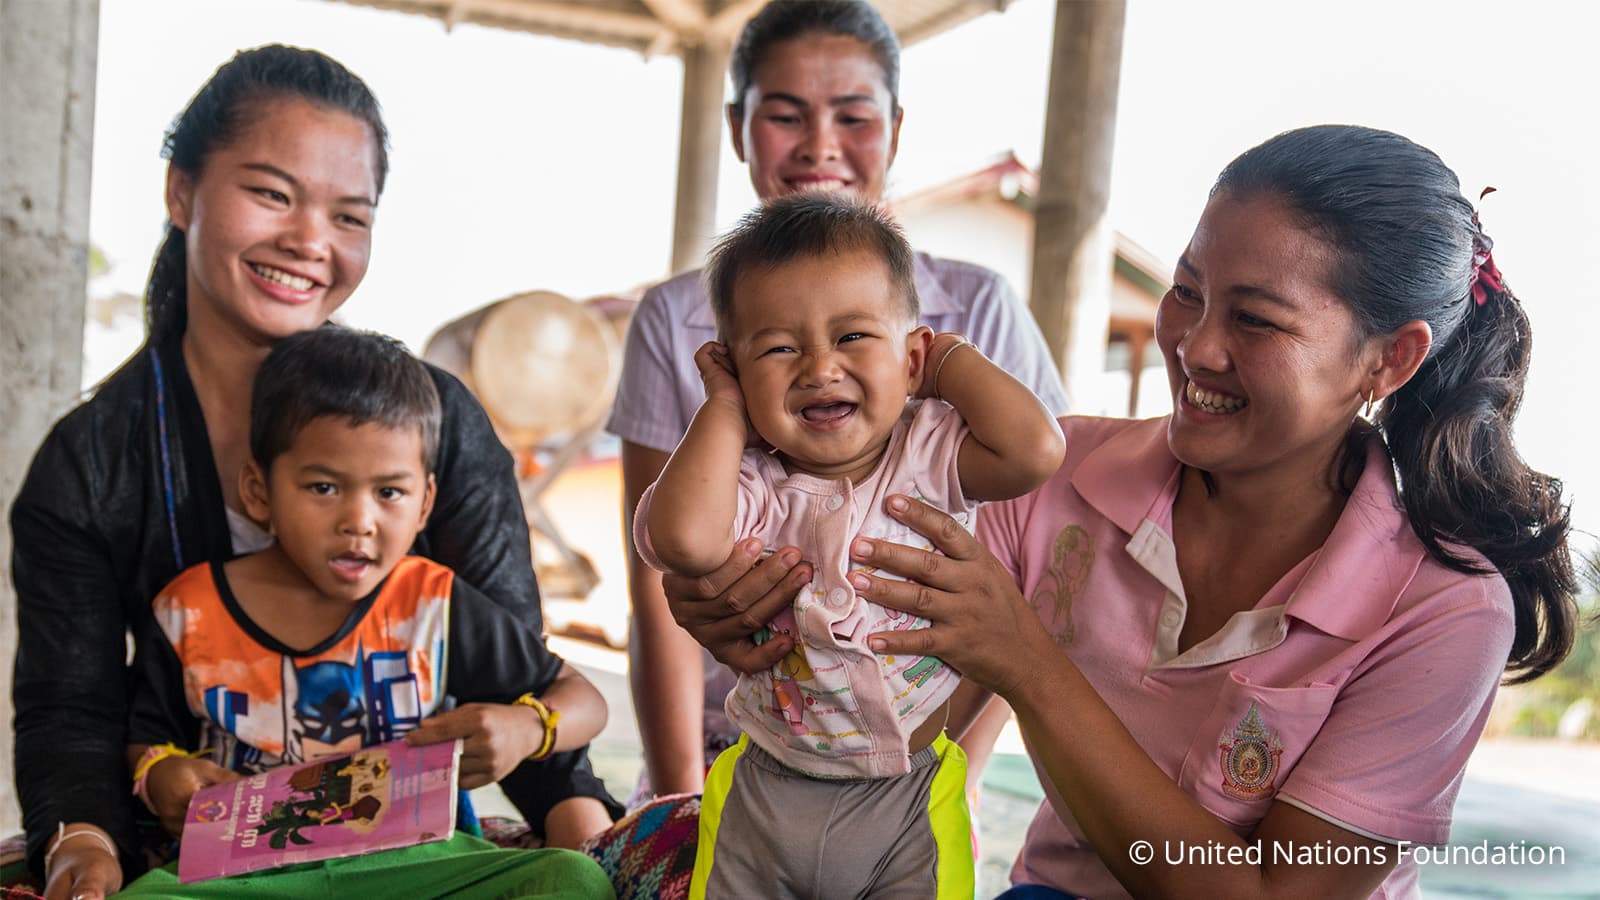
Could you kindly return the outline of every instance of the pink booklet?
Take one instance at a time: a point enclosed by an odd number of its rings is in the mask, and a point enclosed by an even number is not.
[[[181,841],[178,880],[183,884],[290,864],[349,856],[449,839],[454,830],[461,741],[412,747],[399,740],[304,764],[281,767],[196,791],[189,806]]]

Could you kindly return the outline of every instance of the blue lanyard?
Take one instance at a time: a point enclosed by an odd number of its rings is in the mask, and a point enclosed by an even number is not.
[[[167,423],[163,369],[156,348],[152,346],[147,351],[153,368],[157,393],[156,402],[158,421],[159,447],[161,459],[165,505],[171,541],[178,572],[185,569],[177,528],[172,469]]]

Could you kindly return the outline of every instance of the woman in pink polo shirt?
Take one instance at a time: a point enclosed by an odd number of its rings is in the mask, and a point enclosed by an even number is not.
[[[1490,242],[1453,174],[1434,153],[1392,133],[1346,125],[1289,131],[1243,154],[1224,170],[1178,267],[1156,324],[1176,412],[1156,421],[1063,418],[1069,453],[1057,476],[1033,494],[986,509],[975,540],[925,505],[891,500],[891,514],[934,539],[943,557],[881,542],[857,542],[857,561],[917,578],[922,586],[858,575],[866,597],[931,618],[932,628],[874,637],[879,652],[937,655],[1014,706],[1047,793],[1013,871],[1014,896],[1416,896],[1415,848],[1447,842],[1453,802],[1503,671],[1519,682],[1544,674],[1570,650],[1576,610],[1560,482],[1523,464],[1511,438],[1531,348],[1528,319],[1493,262]],[[720,657],[741,668],[767,662],[727,611],[731,604],[756,620],[787,602],[785,569],[730,561],[711,583],[731,586],[721,598],[696,599],[691,585],[668,582],[676,617]]]

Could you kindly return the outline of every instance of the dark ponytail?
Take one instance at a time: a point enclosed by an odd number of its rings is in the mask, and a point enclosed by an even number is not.
[[[162,154],[174,168],[198,179],[208,155],[232,141],[254,120],[264,102],[284,98],[300,98],[322,107],[345,112],[369,125],[374,143],[376,186],[381,196],[387,172],[387,133],[376,98],[365,83],[338,62],[316,51],[279,45],[269,45],[241,52],[218,69],[177,117],[165,137]],[[154,343],[183,332],[186,325],[186,236],[169,222],[163,242],[155,258],[146,293],[147,342]]]
[[[1212,191],[1241,196],[1266,192],[1281,197],[1339,252],[1333,289],[1350,304],[1366,337],[1387,334],[1413,319],[1427,321],[1435,339],[1429,355],[1413,378],[1383,402],[1377,420],[1393,458],[1410,524],[1432,557],[1456,571],[1483,574],[1478,553],[1505,579],[1512,593],[1516,630],[1508,662],[1509,684],[1532,680],[1554,668],[1571,651],[1576,620],[1576,579],[1568,547],[1569,515],[1559,479],[1531,470],[1516,451],[1511,428],[1521,402],[1531,350],[1531,330],[1520,303],[1483,258],[1489,245],[1453,172],[1432,152],[1394,133],[1350,126],[1320,126],[1287,132],[1243,154],[1226,168]],[[1497,277],[1479,278],[1480,266]]]
[[[1509,659],[1514,683],[1539,677],[1559,663],[1571,651],[1578,612],[1572,598],[1578,587],[1567,544],[1569,517],[1560,480],[1528,468],[1514,447],[1510,425],[1521,403],[1532,343],[1528,319],[1510,290],[1490,291],[1484,305],[1470,304],[1465,322],[1385,404],[1379,420],[1406,488],[1401,495],[1418,534],[1435,558],[1445,559],[1451,552],[1446,543],[1467,544],[1485,556],[1510,584],[1518,624]]]
[[[147,285],[146,302],[146,326],[148,342],[154,344],[183,332],[186,326],[186,279],[187,259],[185,234],[169,222],[166,227],[164,239],[157,253]]]

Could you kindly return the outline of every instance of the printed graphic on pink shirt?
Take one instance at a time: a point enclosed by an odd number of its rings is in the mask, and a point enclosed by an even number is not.
[[[761,644],[776,636],[788,636],[796,641],[794,648],[769,671],[773,682],[772,716],[786,722],[791,734],[804,735],[809,732],[803,721],[803,709],[815,702],[814,698],[804,696],[799,683],[811,681],[815,676],[808,664],[792,609],[786,608],[777,615],[768,626],[751,636],[755,643]]]
[[[1072,610],[1074,600],[1087,583],[1095,559],[1095,547],[1092,539],[1082,526],[1074,524],[1062,528],[1052,544],[1050,564],[1037,581],[1029,601],[1060,646],[1071,644],[1074,634]]]
[[[1271,796],[1275,791],[1274,779],[1278,773],[1283,747],[1278,733],[1263,722],[1256,704],[1252,703],[1244,718],[1232,730],[1232,740],[1220,743],[1220,762],[1223,778],[1222,789],[1224,793],[1241,800],[1254,800]]]

